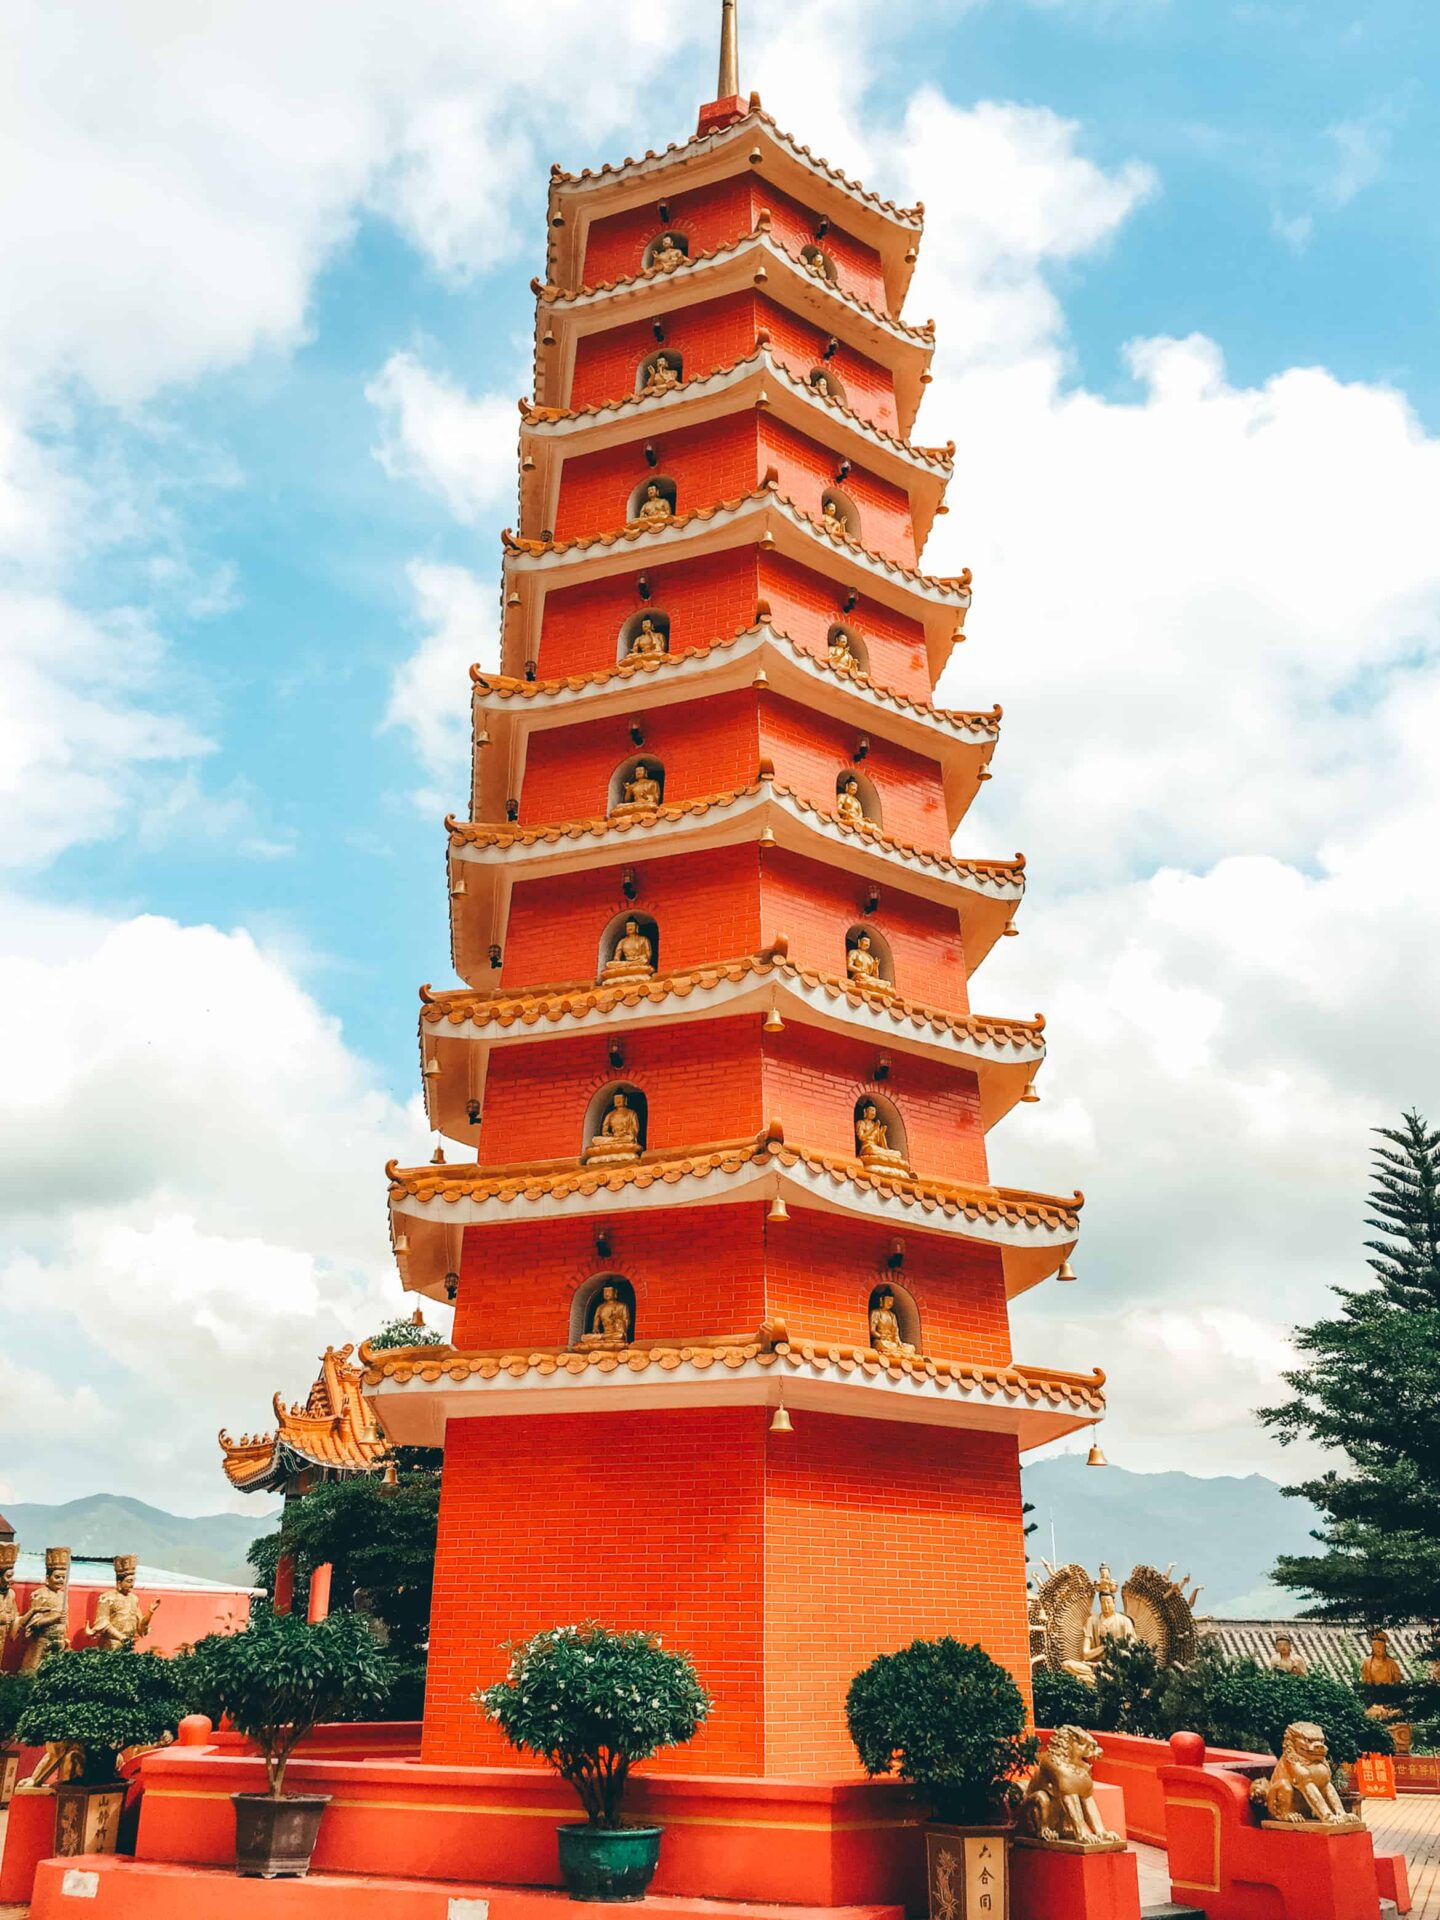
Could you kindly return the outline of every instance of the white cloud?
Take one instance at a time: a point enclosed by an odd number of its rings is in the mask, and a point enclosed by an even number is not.
[[[498,669],[498,589],[462,567],[419,561],[410,563],[409,577],[423,634],[417,649],[398,666],[392,680],[385,723],[405,728],[421,761],[438,787],[417,796],[418,804],[431,812],[440,803],[448,810],[457,805],[457,787],[464,785],[471,749],[470,666],[476,663]]]
[[[5,1447],[7,1483],[36,1500],[94,1489],[109,1477],[162,1504],[210,1511],[219,1503],[214,1429],[262,1426],[275,1388],[302,1395],[323,1345],[365,1334],[398,1309],[385,1223],[383,1162],[392,1154],[424,1155],[427,1136],[417,1105],[404,1110],[378,1089],[372,1072],[282,963],[245,936],[148,917],[124,922],[7,902],[7,948],[0,960],[0,1055],[8,1063],[0,1112],[1,1317],[25,1331],[25,1403],[76,1401],[84,1420],[30,1426]]]
[[[519,422],[516,401],[489,394],[474,400],[453,383],[431,372],[413,353],[395,352],[365,391],[381,417],[381,439],[375,453],[391,478],[414,480],[442,499],[456,519],[472,524],[503,510],[513,514]]]

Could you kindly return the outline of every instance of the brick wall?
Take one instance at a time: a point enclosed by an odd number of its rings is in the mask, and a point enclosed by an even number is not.
[[[834,811],[838,778],[852,772],[873,788],[872,815],[888,836],[946,855],[950,848],[940,764],[920,756],[874,732],[868,734],[869,751],[861,763],[853,758],[861,730],[852,721],[835,718],[820,708],[769,695],[760,704],[760,743],[762,753],[772,760],[779,780],[811,802]]]
[[[636,748],[629,733],[631,715],[616,715],[537,733],[531,737],[520,796],[522,821],[543,823],[605,814],[611,779],[617,768],[639,755],[662,770],[664,798],[678,801],[749,786],[756,779],[760,753],[757,695],[749,689],[646,710],[641,691],[633,718],[640,720],[644,746]]]
[[[755,623],[758,591],[758,557],[754,548],[741,547],[708,556],[635,567],[635,571],[571,587],[553,588],[546,596],[538,658],[539,674],[554,677],[592,672],[616,663],[621,628],[634,615],[643,611],[664,612],[670,619],[670,651],[681,652],[745,630]],[[643,570],[653,586],[650,602],[642,600],[635,584]]]
[[[753,493],[762,476],[763,463],[759,461],[759,414],[752,410],[718,418],[690,428],[652,433],[648,438],[658,457],[653,471],[645,457],[646,436],[641,432],[631,442],[566,459],[561,479],[555,533],[562,540],[621,529],[627,523],[633,490],[662,475],[676,483],[675,509],[682,514]]]
[[[778,471],[780,491],[813,518],[820,519],[825,495],[836,482],[838,459],[833,451],[770,413],[765,413],[761,429],[760,470],[773,465]],[[856,537],[868,549],[900,565],[915,568],[917,548],[908,494],[903,489],[876,476],[857,464],[839,485],[859,513]]]
[[[820,572],[774,552],[759,555],[759,592],[771,606],[774,625],[811,651],[824,652],[831,626],[842,621],[858,635],[866,650],[870,675],[879,683],[917,698],[928,699],[932,690],[922,626],[862,594],[851,612],[843,611],[848,591]]]

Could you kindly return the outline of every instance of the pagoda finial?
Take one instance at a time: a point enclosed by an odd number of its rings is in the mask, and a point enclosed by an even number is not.
[[[738,27],[737,16],[738,0],[722,0],[721,36],[717,91],[717,101],[729,100],[739,95]]]

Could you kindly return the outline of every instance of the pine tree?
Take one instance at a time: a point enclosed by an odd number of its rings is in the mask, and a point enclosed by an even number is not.
[[[1259,1413],[1284,1444],[1304,1436],[1348,1458],[1348,1471],[1332,1470],[1282,1491],[1309,1499],[1326,1518],[1313,1536],[1322,1551],[1279,1559],[1273,1578],[1312,1597],[1311,1615],[1375,1628],[1419,1618],[1431,1624],[1432,1657],[1440,1657],[1440,1136],[1416,1112],[1406,1112],[1401,1129],[1375,1129],[1385,1144],[1375,1149],[1370,1226],[1380,1237],[1365,1243],[1376,1282],[1360,1289],[1334,1288],[1341,1312],[1297,1332],[1296,1344],[1307,1363],[1284,1376],[1295,1398]]]

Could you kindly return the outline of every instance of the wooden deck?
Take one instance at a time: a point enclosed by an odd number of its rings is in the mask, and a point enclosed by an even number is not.
[[[1370,1800],[1365,1803],[1365,1815],[1373,1835],[1377,1851],[1405,1854],[1412,1897],[1412,1920],[1440,1920],[1440,1795],[1403,1795],[1394,1802]]]

